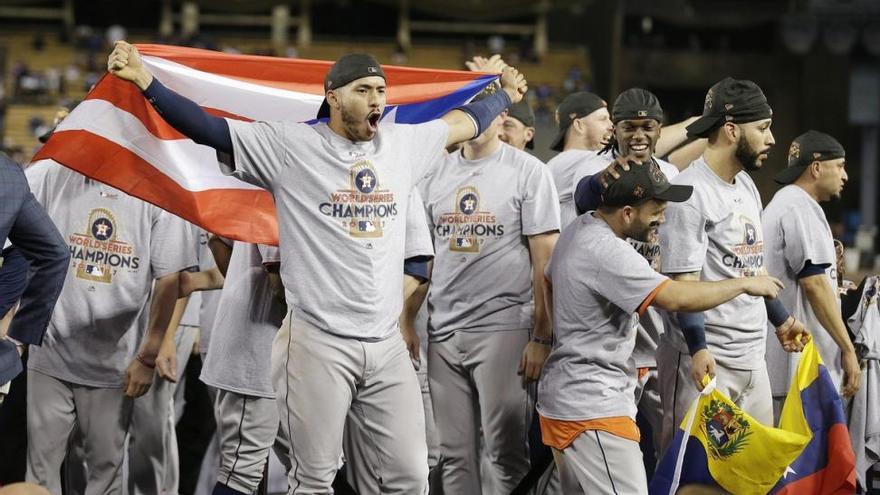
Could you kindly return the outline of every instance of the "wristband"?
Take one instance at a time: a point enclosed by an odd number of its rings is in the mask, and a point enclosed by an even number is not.
[[[533,342],[543,345],[547,345],[548,346],[552,345],[552,338],[550,339],[546,339],[538,337],[534,335],[530,336],[530,341]]]
[[[148,368],[153,369],[156,367],[155,360],[151,361],[149,361],[141,355],[139,353],[136,357],[136,359],[139,363]]]
[[[769,320],[773,325],[774,327],[778,327],[785,323],[791,315],[789,313],[778,299],[771,299],[765,298],[765,306],[767,315]]]
[[[699,351],[707,348],[707,344],[705,334],[705,318],[703,313],[677,313],[677,318],[687,345],[689,353],[692,356]]]
[[[475,102],[455,108],[464,112],[469,115],[474,122],[477,129],[474,138],[482,134],[489,126],[495,118],[511,105],[511,100],[509,95],[504,91],[499,89],[492,94],[476,102]]]

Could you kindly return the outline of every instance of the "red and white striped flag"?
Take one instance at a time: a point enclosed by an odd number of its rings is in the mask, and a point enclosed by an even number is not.
[[[52,160],[171,212],[217,235],[253,243],[277,244],[278,234],[274,204],[268,192],[221,173],[214,150],[189,140],[167,124],[134,85],[107,74],[59,126],[33,160]],[[332,62],[230,54],[197,49],[159,45],[138,45],[144,65],[167,87],[192,100],[211,114],[246,121],[260,120],[313,121],[323,98],[323,79]],[[401,123],[417,123],[437,118],[450,109],[467,101],[497,76],[471,72],[418,69],[384,66],[388,87],[388,105],[383,119]]]

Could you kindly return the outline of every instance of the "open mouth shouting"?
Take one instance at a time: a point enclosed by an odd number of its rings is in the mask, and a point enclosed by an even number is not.
[[[376,133],[378,130],[378,124],[381,117],[381,113],[377,111],[368,114],[367,119],[367,124],[368,128],[371,133]]]

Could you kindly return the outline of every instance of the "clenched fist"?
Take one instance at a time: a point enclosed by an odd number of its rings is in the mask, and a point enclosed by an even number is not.
[[[512,103],[516,103],[520,101],[528,89],[527,82],[523,74],[522,74],[516,69],[510,66],[506,66],[502,72],[500,80],[502,89],[509,95]]]
[[[146,89],[152,81],[153,77],[143,65],[137,48],[129,43],[124,41],[117,41],[113,50],[108,58],[108,71],[121,79],[132,82],[138,86],[142,91]]]

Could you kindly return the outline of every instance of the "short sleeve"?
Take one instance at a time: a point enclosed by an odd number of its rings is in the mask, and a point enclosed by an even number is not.
[[[245,122],[231,119],[227,119],[233,146],[233,156],[236,168],[230,174],[246,182],[271,191],[276,177],[284,167],[286,123],[282,122]]]
[[[404,258],[407,259],[419,256],[434,257],[433,243],[426,216],[424,204],[418,189],[414,187],[409,196],[407,209],[406,232],[405,249]]]
[[[675,203],[669,202],[665,214],[666,221],[659,229],[661,272],[670,274],[700,271],[704,263],[708,246],[708,237],[705,217],[690,203]]]
[[[445,150],[449,132],[448,124],[443,119],[436,119],[425,123],[407,126],[410,132],[409,141],[412,147],[413,181],[417,182],[435,167],[445,159]]]
[[[263,264],[279,263],[281,260],[280,256],[280,252],[279,247],[260,244],[258,246],[258,250],[262,260]]]
[[[610,302],[628,314],[637,312],[642,303],[651,296],[658,287],[669,279],[652,269],[646,260],[624,241],[621,241],[613,253],[609,252],[604,262],[598,263],[598,275],[593,282],[593,289]]]
[[[197,243],[193,230],[186,221],[160,209],[158,213],[154,218],[150,238],[150,249],[149,256],[152,275],[154,279],[160,278],[175,272],[181,271],[189,267],[198,265]]]
[[[824,246],[826,237],[815,234],[826,230],[824,226],[812,216],[813,211],[805,211],[801,208],[793,208],[792,210],[781,216],[780,226],[783,239],[783,255],[787,264],[791,271],[797,274],[806,266],[808,261],[813,265],[827,267],[831,266],[836,263],[836,256],[833,245],[833,241]]]
[[[521,219],[523,235],[529,236],[560,230],[560,211],[557,193],[552,176],[547,168],[541,165],[537,165],[529,169],[525,178],[525,188],[521,208]]]

